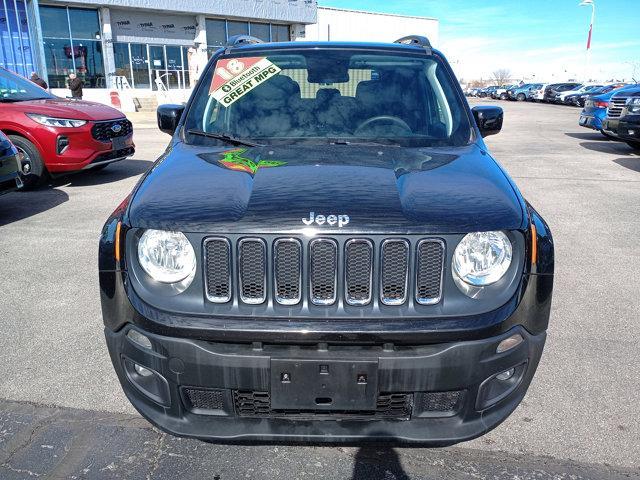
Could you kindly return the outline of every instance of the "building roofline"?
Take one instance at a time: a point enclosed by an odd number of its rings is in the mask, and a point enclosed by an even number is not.
[[[318,5],[317,10],[327,10],[347,12],[352,12],[373,15],[388,16],[406,18],[411,18],[425,20],[432,20],[438,22],[440,21],[437,18],[424,16],[409,15],[390,13],[378,12],[355,9],[340,8],[336,7],[322,6]]]

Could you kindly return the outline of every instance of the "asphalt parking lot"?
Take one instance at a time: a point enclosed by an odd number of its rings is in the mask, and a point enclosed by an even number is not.
[[[445,478],[640,478],[639,339],[640,299],[640,156],[624,144],[577,126],[578,108],[499,101],[506,111],[503,132],[487,139],[491,152],[507,169],[524,194],[550,224],[556,245],[556,280],[549,338],[539,370],[523,403],[505,423],[481,439],[445,449],[393,449],[386,447],[251,446],[211,445],[159,434],[138,416],[122,394],[104,344],[97,280],[97,242],[102,223],[159,155],[169,139],[147,121],[136,122],[135,139],[138,148],[135,157],[96,173],[85,173],[56,179],[52,186],[32,192],[17,192],[0,197],[0,466],[0,478],[215,478],[219,479],[330,478],[440,479]]]

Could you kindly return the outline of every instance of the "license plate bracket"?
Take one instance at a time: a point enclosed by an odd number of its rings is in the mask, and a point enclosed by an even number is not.
[[[279,410],[375,410],[378,396],[378,360],[317,360],[301,359],[297,360],[271,359],[271,409]]]
[[[128,142],[126,137],[115,137],[111,139],[112,143],[112,150],[120,150],[124,149],[128,147]]]

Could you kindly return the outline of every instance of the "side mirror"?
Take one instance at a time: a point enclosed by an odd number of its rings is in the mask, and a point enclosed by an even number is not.
[[[170,135],[174,134],[183,113],[185,109],[185,105],[168,104],[160,105],[157,110],[157,118],[158,126],[161,131]]]
[[[482,136],[483,137],[496,134],[500,132],[502,127],[504,114],[502,108],[493,106],[477,106],[472,109],[473,115]]]

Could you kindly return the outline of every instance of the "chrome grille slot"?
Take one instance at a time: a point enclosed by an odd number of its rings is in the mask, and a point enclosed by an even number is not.
[[[316,305],[330,305],[334,303],[336,299],[337,281],[337,245],[333,240],[327,239],[317,239],[310,242],[310,290],[311,302]]]
[[[371,241],[364,239],[352,239],[347,242],[345,246],[345,297],[348,304],[353,305],[366,305],[371,301],[372,281],[373,255],[373,247]]]
[[[382,303],[388,305],[402,305],[407,299],[409,255],[409,243],[405,240],[399,239],[397,240],[386,240],[382,243],[381,262],[381,279],[380,286]]]
[[[266,248],[263,240],[255,238],[247,238],[239,241],[238,246],[238,260],[240,291],[240,298],[244,303],[251,304],[259,304],[264,302],[266,298]]]
[[[421,240],[418,244],[416,254],[416,302],[423,305],[431,305],[439,302],[441,298],[443,269],[444,265],[444,243],[439,240]]]
[[[227,303],[231,298],[231,253],[230,244],[228,240],[224,238],[210,238],[205,240],[204,246],[206,270],[205,281],[206,294],[208,299],[212,302],[217,303]]]
[[[275,298],[277,302],[283,305],[295,305],[301,300],[302,280],[302,248],[300,242],[295,239],[289,238],[276,240],[274,244],[274,269],[275,291]]]
[[[621,116],[626,104],[628,97],[612,97],[609,103],[609,106],[607,110],[607,116],[610,118],[617,118]]]

